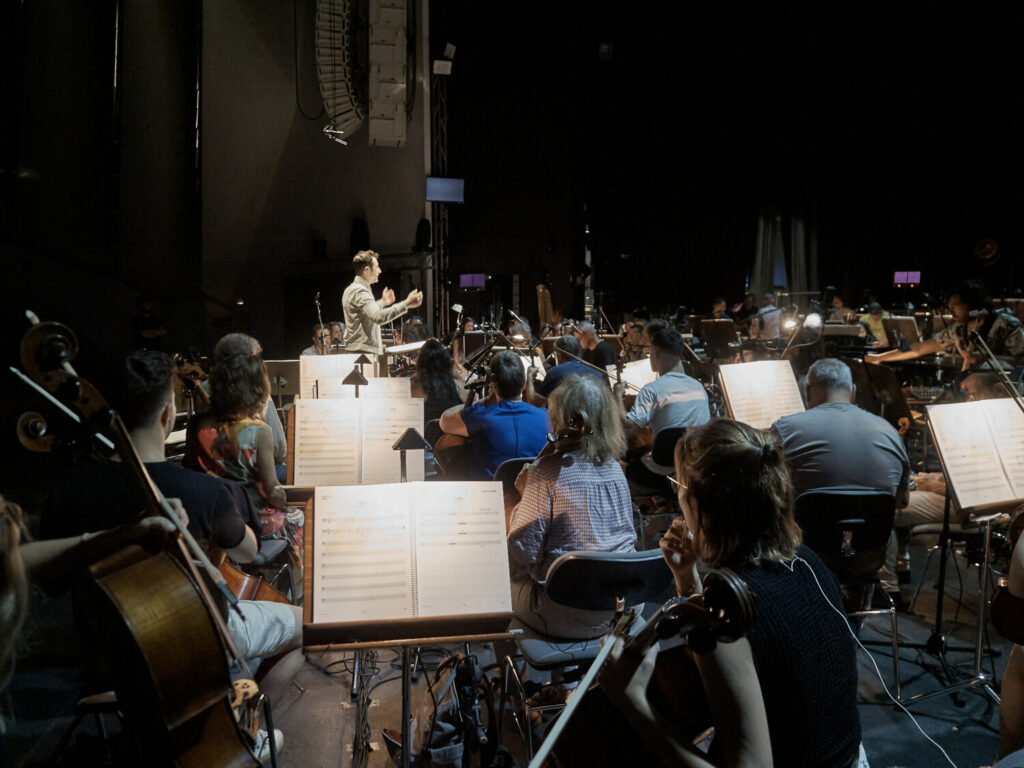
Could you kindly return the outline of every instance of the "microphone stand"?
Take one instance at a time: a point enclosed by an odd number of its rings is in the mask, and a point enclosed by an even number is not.
[[[314,298],[314,301],[317,313],[320,329],[321,339],[324,332],[325,328],[323,323],[321,314],[320,295],[320,291],[317,291]],[[328,348],[331,346],[328,344]]]

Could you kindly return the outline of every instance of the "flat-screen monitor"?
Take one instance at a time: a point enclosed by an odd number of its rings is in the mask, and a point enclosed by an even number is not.
[[[460,289],[467,290],[482,290],[485,286],[486,275],[483,273],[462,273],[460,276]]]
[[[921,282],[921,271],[896,271],[894,273],[893,284],[899,286],[899,285],[908,284],[915,285]]]
[[[441,202],[464,203],[464,179],[436,177],[426,177],[426,201],[431,202]]]

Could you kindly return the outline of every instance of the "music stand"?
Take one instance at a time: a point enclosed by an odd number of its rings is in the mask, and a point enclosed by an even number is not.
[[[278,408],[283,408],[282,395],[296,396],[300,394],[300,361],[296,360],[264,360],[265,369],[278,401]]]
[[[359,387],[368,385],[368,381],[363,375],[360,369],[362,367],[357,365],[350,374],[347,375],[342,381],[342,385],[350,385],[355,387],[355,398],[359,399]]]
[[[898,316],[882,318],[883,326],[890,346],[897,346],[902,348],[905,344],[916,344],[922,341],[915,317]]]
[[[730,358],[734,356],[729,346],[732,342],[737,341],[736,325],[732,319],[701,319],[699,327],[699,335],[710,357],[717,359]]]
[[[503,612],[448,616],[434,616],[367,621],[314,623],[312,599],[315,563],[312,559],[315,543],[315,524],[316,506],[315,501],[307,512],[304,528],[304,552],[308,553],[303,576],[305,601],[303,607],[303,652],[328,651],[358,651],[376,648],[400,648],[402,653],[402,745],[400,766],[411,768],[412,738],[410,723],[412,668],[412,649],[416,647],[462,643],[480,643],[514,639],[523,630],[508,630],[514,614]],[[353,672],[354,690],[356,677]]]

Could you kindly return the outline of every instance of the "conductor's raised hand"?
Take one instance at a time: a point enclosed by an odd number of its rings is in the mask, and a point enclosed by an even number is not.
[[[418,307],[422,304],[423,298],[423,293],[417,289],[413,289],[408,295],[405,300],[405,304],[409,309]]]
[[[387,307],[391,305],[395,302],[395,294],[393,289],[385,287],[383,290],[380,302],[382,307]]]

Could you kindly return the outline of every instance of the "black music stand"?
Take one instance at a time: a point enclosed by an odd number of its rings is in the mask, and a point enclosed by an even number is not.
[[[314,622],[312,599],[306,599],[303,606],[303,625],[304,651],[358,651],[375,648],[402,648],[402,756],[400,764],[403,768],[411,768],[412,738],[410,723],[412,668],[412,649],[416,647],[460,643],[480,643],[514,639],[522,630],[508,630],[514,614],[509,611],[466,615],[401,618],[385,621],[330,622],[318,624]],[[304,551],[310,558],[314,552],[316,501],[307,515],[304,528]],[[304,594],[312,596],[315,562],[304,562]]]
[[[408,450],[430,450],[431,446],[416,429],[410,427],[405,431],[393,445],[393,450],[400,452],[400,463],[401,471],[400,482],[407,482],[407,460],[406,455]]]
[[[354,370],[342,380],[342,385],[350,385],[355,387],[355,398],[359,399],[359,387],[368,385],[368,381],[363,375],[358,364],[359,360],[356,360],[357,365],[352,369]]]
[[[300,378],[300,362],[296,360],[266,360],[264,364],[275,395],[276,395],[278,408],[283,408],[282,395],[296,396],[300,394],[299,386]]]

